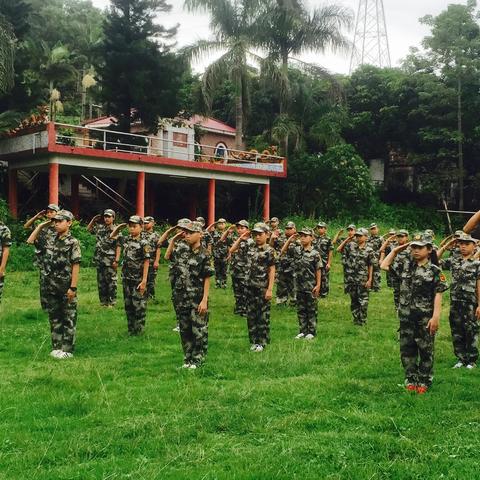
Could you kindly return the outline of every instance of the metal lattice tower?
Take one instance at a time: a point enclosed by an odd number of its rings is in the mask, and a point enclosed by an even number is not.
[[[352,53],[350,64],[350,74],[359,66],[366,64],[374,65],[380,67],[391,67],[391,61],[383,0],[359,0],[359,4],[356,22]]]

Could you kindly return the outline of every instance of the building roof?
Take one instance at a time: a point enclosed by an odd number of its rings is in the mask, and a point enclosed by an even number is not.
[[[117,118],[113,116],[101,116],[103,117],[97,117],[99,118],[85,120],[82,124],[91,128],[104,128],[116,123],[117,123]]]
[[[221,133],[231,135],[235,135],[236,129],[219,120],[210,117],[206,117],[199,115],[195,115],[190,118],[189,122],[194,125],[198,125],[205,130],[217,133]]]

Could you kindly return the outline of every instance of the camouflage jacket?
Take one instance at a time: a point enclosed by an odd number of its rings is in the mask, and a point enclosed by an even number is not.
[[[273,244],[272,246],[275,251],[279,253],[284,245],[287,239],[287,238],[285,234],[281,229],[277,229],[279,236],[273,239]]]
[[[356,242],[352,241],[346,245],[343,253],[344,255],[344,264],[345,270],[344,281],[345,285],[352,285],[365,284],[368,280],[368,271],[370,266],[375,264],[375,253],[367,244],[361,249]]]
[[[412,258],[408,257],[394,266],[389,267],[400,280],[399,314],[402,316],[407,316],[412,312],[419,312],[425,315],[432,315],[434,304],[434,298],[436,294],[446,291],[448,287],[445,277],[442,273],[440,268],[428,261],[425,265],[419,266]]]
[[[1,223],[0,224],[0,263],[1,261],[3,256],[3,252],[5,247],[9,247],[12,245],[11,232],[9,228],[5,225]]]
[[[183,239],[179,239],[176,243],[173,250],[169,260],[169,279],[171,283],[173,289],[176,279],[180,277],[181,271],[179,267],[182,257],[188,255],[190,249],[188,243]]]
[[[150,262],[151,266],[154,263],[155,259],[156,252],[159,247],[158,242],[160,238],[160,234],[158,232],[154,231],[149,232],[143,231],[141,235],[143,239],[147,242],[150,248]]]
[[[114,229],[115,225],[108,226],[98,222],[93,228],[92,233],[96,236],[96,240],[94,256],[94,263],[98,266],[111,266],[115,259],[115,252],[117,243],[117,239],[111,239],[110,235]]]
[[[311,292],[316,284],[316,275],[317,271],[322,269],[324,266],[320,253],[314,248],[307,250],[301,246],[295,249],[295,260],[294,267],[297,280],[296,285],[296,290],[304,292]]]
[[[315,249],[320,253],[324,266],[328,261],[329,253],[334,249],[332,241],[328,236],[324,235],[325,236],[317,236],[314,238],[313,245]]]
[[[278,257],[277,262],[279,272],[286,273],[294,273],[295,271],[296,252],[301,246],[299,240],[294,240],[296,241],[291,242],[288,247],[286,252],[282,255]]]
[[[143,275],[143,269],[144,259],[151,259],[151,251],[149,243],[140,236],[136,238],[129,235],[127,236],[120,235],[118,238],[118,244],[122,249],[123,253],[122,262],[122,277],[126,280],[130,280],[138,282],[141,282]]]
[[[252,241],[247,253],[249,259],[248,264],[248,271],[247,282],[250,287],[265,289],[268,287],[269,279],[269,268],[275,265],[275,250],[267,244],[262,246],[258,246]]]
[[[241,241],[238,250],[232,254],[231,258],[231,262],[232,274],[233,275],[239,278],[245,278],[248,274],[249,264],[250,260],[249,249],[256,243],[250,238]]]
[[[35,263],[39,268],[41,273],[45,274],[44,261],[44,255],[47,250],[49,245],[54,241],[57,235],[55,228],[53,224],[51,224],[41,229],[35,241],[35,245],[36,249],[35,252],[36,256]]]
[[[448,258],[445,259],[440,261],[440,264],[442,268],[446,270],[450,270],[452,269],[452,265],[454,262],[462,259],[462,256],[458,247],[451,250],[450,249],[450,254]]]
[[[69,232],[62,236],[56,235],[52,241],[47,243],[43,244],[41,253],[43,260],[42,260],[45,276],[45,288],[47,293],[65,295],[71,284],[72,274],[72,266],[81,262],[81,250],[79,241]]]
[[[226,260],[228,253],[229,248],[232,244],[231,239],[228,235],[226,239],[223,243],[220,239],[224,232],[216,230],[211,234],[211,237],[213,242],[212,251],[213,257],[217,259],[222,259]]]
[[[456,257],[450,257],[450,268],[452,275],[452,280],[451,284],[450,297],[452,301],[458,301],[467,303],[477,305],[477,282],[480,278],[480,261],[472,258],[465,260],[461,257],[454,256]]]
[[[367,239],[367,243],[372,249],[375,253],[378,253],[383,243],[383,241],[382,237],[378,236],[371,236]]]
[[[411,258],[411,252],[409,248],[400,252],[396,255],[388,271],[390,276],[391,281],[396,285],[399,285],[401,278],[394,273],[398,270],[398,265]],[[396,245],[392,245],[392,247],[388,246],[385,252],[385,256],[389,255],[388,249],[393,250],[393,248],[396,248]]]
[[[175,265],[176,274],[172,286],[172,294],[177,304],[183,304],[190,309],[192,304],[197,305],[201,302],[204,292],[204,279],[214,275],[214,271],[211,265],[211,257],[206,249],[202,247],[196,250],[192,250],[188,244],[186,249],[185,245],[173,250],[171,258]]]
[[[201,246],[205,249],[209,249],[207,248],[211,245],[213,245],[213,239],[211,235],[208,231],[204,230],[203,233],[201,241]]]

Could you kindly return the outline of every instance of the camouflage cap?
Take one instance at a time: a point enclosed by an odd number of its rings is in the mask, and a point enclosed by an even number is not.
[[[248,228],[249,228],[249,223],[245,220],[241,220],[235,223],[236,226],[242,226]]]
[[[461,242],[470,242],[475,243],[478,241],[475,239],[470,235],[462,232],[462,235],[459,236],[458,241]]]
[[[328,225],[324,222],[320,221],[321,222],[318,222],[316,226],[322,228],[326,228],[327,226]]]
[[[115,215],[115,214],[114,210],[110,209],[106,209],[105,211],[104,209],[103,216],[110,216],[114,217]]]
[[[148,223],[153,222],[155,221],[154,217],[150,216],[146,216],[143,221],[144,223]]]
[[[464,234],[463,230],[457,230],[456,232],[455,230],[454,236],[458,238],[459,237],[463,235]]]
[[[200,216],[195,219],[196,222],[201,223],[202,226],[204,226],[206,222],[204,218]]]
[[[54,220],[58,220],[63,221],[63,220],[72,221],[74,218],[73,213],[67,210],[59,210],[53,218]]]
[[[130,224],[142,224],[143,222],[143,218],[137,215],[132,215],[134,216],[130,216],[128,222]]]
[[[432,245],[432,241],[429,235],[427,235],[424,233],[416,233],[413,238],[413,239],[411,243],[412,246],[417,246],[424,247],[422,246]]]
[[[298,233],[300,234],[312,236],[314,235],[314,233],[312,229],[308,227],[303,227]]]
[[[347,227],[347,230],[355,230],[356,228],[357,227],[353,224],[349,224]]]
[[[369,227],[369,229],[373,229],[378,227],[379,226],[375,223],[371,223]]]
[[[389,231],[389,235],[395,235],[397,233],[395,229],[390,229]]]
[[[177,227],[183,228],[186,224],[187,225],[191,223],[191,220],[187,218],[180,218],[177,223]]]
[[[270,229],[266,223],[260,222],[255,224],[253,230],[251,231],[258,233],[265,233],[269,232]]]
[[[291,221],[287,222],[287,223],[285,228],[287,229],[291,229],[296,228],[296,226],[294,222]]]
[[[186,224],[181,228],[189,232],[195,233],[197,232],[202,233],[203,231],[203,227],[201,223],[202,222],[195,221],[193,222],[188,223],[190,224]]]
[[[226,223],[226,219],[225,218],[221,218],[217,220],[217,223]]]
[[[51,210],[57,212],[61,211],[60,210],[59,206],[55,204],[50,204],[47,206],[47,210]]]
[[[358,228],[360,229],[356,230],[355,236],[368,236],[368,230],[364,228]]]
[[[269,221],[270,223],[274,222],[279,223],[279,221],[278,217],[272,217]]]
[[[431,229],[426,229],[424,233],[427,235],[429,235],[433,237],[435,235],[433,230]]]
[[[408,231],[404,229],[400,229],[397,233],[396,235],[399,236],[408,236],[409,234],[409,232]]]

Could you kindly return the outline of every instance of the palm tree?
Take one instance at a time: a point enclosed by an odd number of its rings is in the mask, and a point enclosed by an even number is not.
[[[10,24],[6,21],[4,17],[0,15],[0,95],[7,93],[13,87],[14,75],[14,53],[15,43],[14,45],[15,38]]]
[[[235,87],[236,149],[242,149],[243,145],[244,120],[249,102],[249,82],[250,72],[249,61],[258,61],[258,57],[252,52],[256,45],[257,40],[256,23],[261,2],[257,0],[185,0],[185,8],[191,11],[202,10],[210,14],[210,26],[215,38],[211,40],[202,40],[184,50],[194,60],[204,58],[209,55],[221,53],[221,56],[207,67],[203,75],[203,94],[208,108],[211,108],[214,92],[227,76]]]

